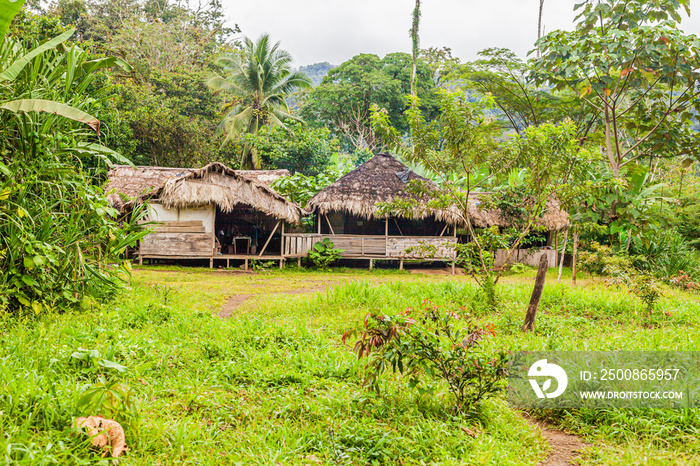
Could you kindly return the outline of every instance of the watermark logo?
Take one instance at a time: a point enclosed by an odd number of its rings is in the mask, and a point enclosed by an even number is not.
[[[558,365],[548,363],[546,359],[541,359],[533,364],[528,371],[529,381],[538,398],[555,398],[563,394],[568,384],[568,378],[566,372]],[[552,379],[556,380],[557,384],[556,390],[550,393],[547,393],[552,384]],[[531,377],[548,377],[540,387],[537,379]]]

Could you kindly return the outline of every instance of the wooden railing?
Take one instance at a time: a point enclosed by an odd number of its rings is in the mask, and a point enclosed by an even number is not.
[[[421,246],[430,245],[435,247],[430,257],[436,259],[454,259],[455,249],[449,246],[457,242],[457,237],[413,236],[380,236],[309,234],[291,233],[284,235],[283,244],[283,255],[293,257],[306,256],[309,250],[318,242],[326,238],[333,242],[335,247],[343,250],[341,257],[350,258],[398,258],[414,259],[428,258],[421,253]]]

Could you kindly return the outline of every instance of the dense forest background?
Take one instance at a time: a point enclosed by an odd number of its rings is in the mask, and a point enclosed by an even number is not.
[[[282,127],[268,124],[233,138],[226,132],[225,117],[237,98],[207,84],[211,76],[228,72],[219,57],[246,57],[245,31],[224,22],[224,10],[218,0],[201,3],[167,0],[57,0],[45,5],[31,1],[15,18],[8,33],[31,49],[73,27],[78,31],[62,47],[78,46],[93,58],[118,57],[121,66],[98,70],[95,87],[102,90],[95,98],[101,126],[100,142],[137,165],[197,167],[216,160],[238,169],[246,159],[240,154],[250,151],[261,168],[287,168],[298,175],[287,193],[293,197],[301,184],[312,191],[389,146],[373,125],[373,107],[384,113],[393,128],[406,139],[411,132],[406,96],[411,93],[412,56],[404,53],[390,53],[383,57],[362,53],[337,66],[326,62],[297,67],[295,71],[308,76],[310,87],[284,95],[294,121],[287,119]],[[423,119],[429,125],[439,126],[441,91],[457,91],[469,102],[483,102],[482,116],[496,124],[500,142],[540,124],[573,121],[581,144],[604,145],[606,121],[591,96],[605,97],[611,89],[596,89],[579,84],[571,89],[556,82],[558,69],[543,69],[503,48],[484,49],[477,60],[465,63],[452,56],[450,48],[417,49],[415,92]],[[623,177],[628,197],[609,187],[588,206],[607,201],[606,214],[581,220],[613,226],[626,222],[637,226],[619,230],[635,237],[642,228],[673,226],[696,246],[700,237],[699,174],[697,161],[698,125],[693,104],[670,108],[664,114],[659,93],[644,93],[624,127],[615,129],[634,150],[625,160],[607,163],[601,155],[601,165],[590,173],[592,185],[600,186],[601,179]],[[81,163],[102,180],[107,169],[100,158],[84,156]],[[517,170],[487,188],[492,189],[518,182]],[[418,163],[410,166],[425,176],[437,178],[435,173]],[[556,30],[540,46],[543,50],[558,37]],[[634,205],[626,219],[620,205]],[[557,60],[558,49],[552,45],[548,54]],[[631,74],[633,65],[618,72]],[[582,20],[580,30],[589,27]],[[648,131],[653,137],[640,137]]]

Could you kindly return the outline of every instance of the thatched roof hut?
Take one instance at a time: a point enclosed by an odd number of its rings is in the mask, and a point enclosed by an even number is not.
[[[158,190],[163,187],[166,181],[183,177],[192,173],[197,169],[163,167],[116,165],[108,172],[108,184],[106,190],[108,200],[116,209],[121,210],[125,208],[142,196],[150,197]],[[291,175],[287,169],[275,170],[233,170],[226,168],[247,179],[261,185],[265,186],[271,190],[270,185],[280,177]]]
[[[224,212],[231,212],[238,204],[245,204],[276,218],[294,224],[299,224],[302,216],[302,211],[300,207],[277,193],[266,185],[252,180],[249,176],[244,175],[215,161],[200,169],[192,170],[188,173],[181,176],[168,179],[161,188],[155,191],[152,195],[167,208],[184,208],[215,204]]]
[[[333,211],[344,212],[366,219],[379,218],[377,203],[388,202],[402,199],[411,200],[417,200],[415,196],[405,191],[408,182],[418,180],[434,185],[432,181],[420,176],[390,155],[385,153],[380,153],[375,156],[314,196],[307,204],[307,210],[316,211],[323,215]],[[437,220],[446,222],[451,224],[460,223],[459,217],[453,212],[446,210],[433,210],[422,208],[424,204],[416,201],[416,207],[412,215],[413,219],[421,220],[429,216],[435,216]]]
[[[380,153],[320,192],[308,202],[307,209],[324,215],[334,211],[347,213],[367,219],[379,218],[377,203],[398,200],[413,200],[415,207],[411,215],[412,219],[421,220],[433,215],[438,221],[465,226],[465,220],[456,208],[444,209],[428,209],[425,203],[406,191],[407,183],[414,180],[425,181],[428,187],[439,188],[434,182],[423,177],[410,170],[407,166],[388,154]],[[480,229],[494,225],[503,227],[508,226],[508,222],[502,218],[500,212],[482,207],[488,203],[480,202],[487,193],[471,193],[469,199],[469,210],[472,224]],[[550,199],[547,211],[537,223],[551,231],[566,228],[569,224],[568,214],[560,208],[559,202],[555,199]]]

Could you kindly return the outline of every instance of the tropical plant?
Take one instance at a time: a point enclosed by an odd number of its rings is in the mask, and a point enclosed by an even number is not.
[[[565,89],[578,93],[591,110],[599,115],[601,126],[596,137],[605,148],[601,155],[614,177],[620,177],[622,168],[636,161],[657,157],[671,157],[683,154],[698,156],[698,133],[691,130],[693,114],[700,110],[698,83],[700,79],[700,59],[696,53],[700,40],[696,35],[684,35],[679,27],[682,8],[689,14],[689,0],[662,0],[650,2],[643,0],[585,0],[573,7],[578,11],[576,29],[571,32],[556,30],[538,40],[537,45],[542,57],[535,60],[532,77],[536,83],[552,85],[557,91]]]
[[[280,48],[280,43],[271,44],[269,35],[264,34],[255,42],[245,37],[243,56],[231,55],[219,57],[218,62],[226,72],[225,77],[215,73],[206,82],[213,91],[223,93],[231,99],[225,106],[226,114],[221,124],[221,128],[225,135],[224,143],[235,140],[244,133],[257,133],[263,126],[282,126],[285,119],[302,120],[291,112],[286,100],[291,94],[300,89],[311,88],[312,82],[306,74],[293,71],[291,67],[292,58],[289,53]],[[262,164],[260,157],[252,147],[245,145],[241,157],[241,167],[246,168],[252,167],[259,169]]]
[[[0,46],[0,200],[0,267],[4,273],[0,275],[0,310],[40,312],[53,308],[65,308],[79,303],[85,298],[101,298],[116,288],[122,268],[119,259],[123,250],[145,234],[137,225],[140,215],[138,210],[131,219],[118,222],[117,213],[106,200],[102,190],[82,168],[81,160],[98,160],[108,164],[113,160],[128,163],[126,159],[100,143],[100,120],[93,115],[105,90],[96,81],[96,70],[118,64],[114,58],[93,59],[77,46],[65,47],[65,43],[73,33],[72,29],[31,50],[8,36]]]
[[[279,193],[287,197],[301,206],[305,207],[307,202],[319,192],[335,182],[354,168],[353,163],[347,159],[341,159],[337,153],[330,157],[330,166],[316,176],[308,176],[301,173],[296,173],[292,176],[282,177],[275,181],[272,186]]]
[[[328,268],[330,264],[340,259],[341,255],[344,250],[335,248],[333,243],[328,238],[324,238],[323,240],[314,244],[313,248],[309,250],[308,254],[314,264],[318,267],[324,270]]]
[[[455,401],[454,412],[472,411],[480,402],[493,396],[504,388],[507,369],[507,354],[502,352],[492,355],[478,349],[481,340],[495,334],[494,326],[490,324],[482,327],[469,320],[465,320],[456,312],[432,304],[428,301],[423,301],[421,310],[406,309],[402,314],[392,316],[367,314],[364,321],[364,327],[354,348],[360,358],[367,356],[367,380],[374,389],[378,389],[378,377],[389,370],[409,377],[409,387],[414,388],[419,386],[423,377],[438,379],[445,381]],[[342,335],[344,342],[351,332]]]
[[[337,157],[340,148],[338,140],[330,135],[330,131],[326,128],[312,128],[302,123],[290,120],[285,126],[278,126],[264,127],[256,134],[244,134],[241,139],[245,145],[251,147],[260,159],[263,168],[272,169],[287,169],[293,172],[311,176],[317,175],[327,169],[334,155]]]

